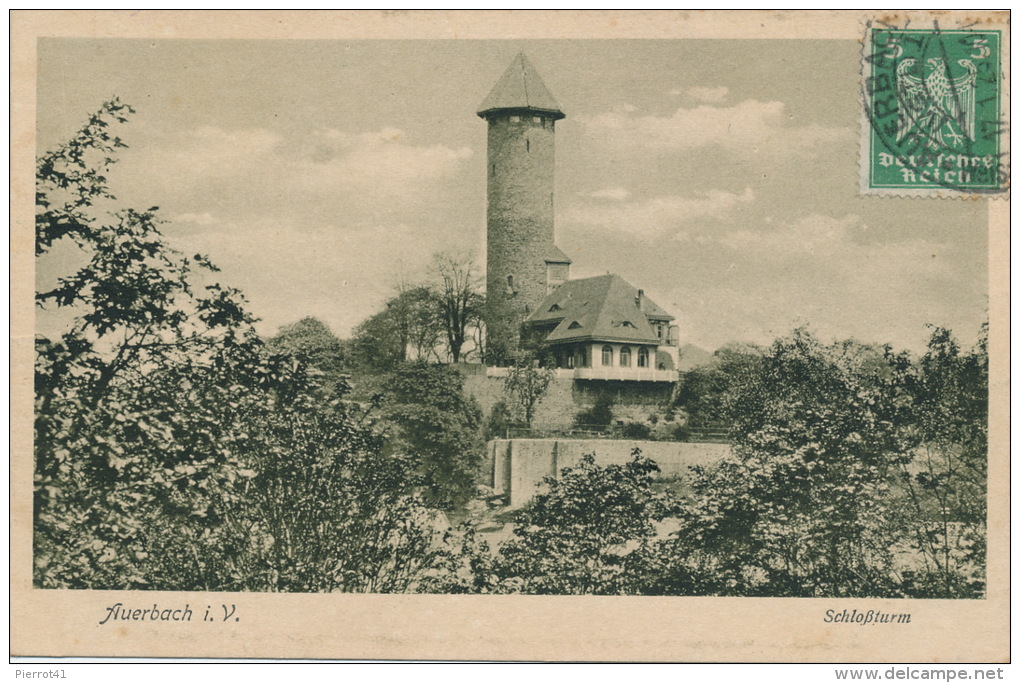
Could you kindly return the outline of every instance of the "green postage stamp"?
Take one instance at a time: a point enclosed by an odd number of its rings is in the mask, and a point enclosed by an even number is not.
[[[862,67],[864,116],[862,128],[861,189],[865,195],[955,197],[1006,193],[1009,186],[1008,153],[1008,123],[1003,104],[1003,91],[1009,81],[1004,78],[1001,33],[981,25],[942,29],[936,21],[926,28],[875,23],[868,26]]]

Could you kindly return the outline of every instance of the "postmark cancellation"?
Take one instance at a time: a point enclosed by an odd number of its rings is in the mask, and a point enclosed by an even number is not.
[[[952,198],[983,196],[1002,196],[1008,192],[1010,182],[1008,138],[1008,83],[1004,71],[1002,31],[987,23],[941,25],[937,19],[924,24],[867,22],[862,65],[861,190],[864,195]]]

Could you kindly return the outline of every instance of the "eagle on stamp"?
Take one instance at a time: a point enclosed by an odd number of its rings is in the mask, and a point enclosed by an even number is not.
[[[941,57],[926,58],[922,76],[912,74],[917,60],[910,58],[903,60],[897,68],[898,129],[897,142],[909,137],[921,136],[926,147],[933,149],[958,148],[966,140],[975,141],[975,88],[977,69],[969,58],[956,61],[967,73],[954,79],[950,76],[945,62]]]

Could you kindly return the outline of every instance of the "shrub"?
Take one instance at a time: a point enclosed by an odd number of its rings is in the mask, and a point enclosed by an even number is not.
[[[651,439],[651,430],[648,425],[641,423],[632,423],[634,422],[624,425],[621,431],[622,437],[629,439],[647,440]]]
[[[492,408],[485,426],[485,438],[487,441],[495,438],[505,438],[507,434],[507,430],[515,424],[512,412],[504,401],[500,400],[495,403]]]
[[[391,427],[389,434],[391,443],[410,457],[422,479],[425,499],[430,505],[445,508],[458,507],[471,497],[484,451],[481,429],[481,412],[475,400],[463,392],[463,376],[451,366],[414,362],[399,365],[383,384],[387,400],[382,412]]]
[[[575,426],[582,428],[589,428],[593,427],[603,429],[609,428],[613,423],[612,400],[608,395],[600,395],[591,408],[577,412],[574,421]]]

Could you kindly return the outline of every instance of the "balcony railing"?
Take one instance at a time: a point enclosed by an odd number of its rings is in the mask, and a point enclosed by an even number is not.
[[[596,368],[573,368],[573,379],[590,380],[623,381],[676,382],[679,374],[674,370],[661,370],[649,368],[603,367]]]
[[[596,380],[609,381],[674,382],[678,380],[678,372],[674,370],[661,370],[644,368],[598,367],[600,368],[559,368],[554,370],[554,376],[558,379]],[[507,377],[509,368],[489,367],[486,372],[488,377]]]

